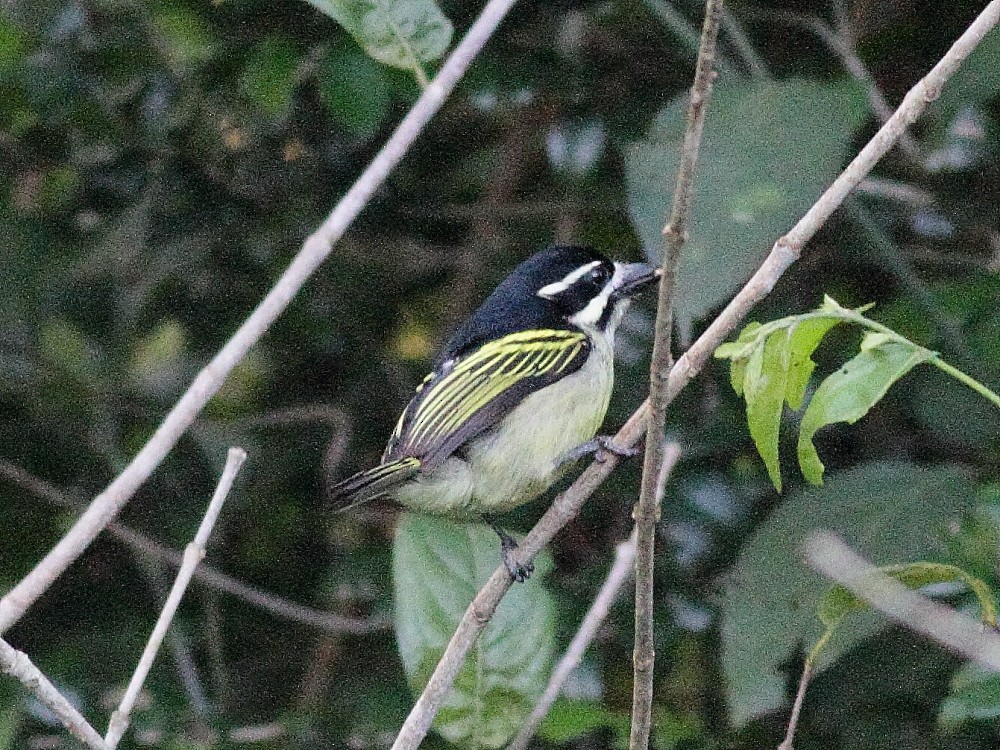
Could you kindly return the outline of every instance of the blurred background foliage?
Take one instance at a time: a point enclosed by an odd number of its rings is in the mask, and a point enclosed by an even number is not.
[[[230,443],[244,445],[251,455],[211,542],[208,562],[258,590],[350,618],[348,633],[288,619],[209,585],[192,588],[125,747],[387,747],[412,703],[404,660],[423,668],[411,639],[400,658],[393,629],[392,538],[398,511],[385,503],[331,518],[322,511],[325,485],[373,462],[436,347],[518,261],[552,241],[592,244],[619,258],[655,257],[674,166],[700,4],[691,0],[563,0],[520,5],[354,227],[125,511],[120,521],[178,550],[191,539]],[[0,588],[14,584],[66,530],[76,511],[121,469],[363,168],[481,6],[460,0],[394,3],[412,34],[404,50],[370,32],[351,2],[8,0],[0,8],[0,477]],[[685,452],[667,493],[658,556],[656,748],[771,748],[779,742],[804,647],[818,625],[808,615],[819,582],[799,564],[796,543],[817,522],[835,529],[880,564],[927,558],[954,562],[997,585],[1000,424],[988,404],[930,369],[912,372],[862,423],[826,429],[817,441],[829,474],[824,488],[805,490],[794,470],[783,497],[773,492],[721,363],[713,363],[672,406],[669,428]],[[862,89],[808,23],[818,17],[850,38],[888,100],[896,103],[986,3],[972,0],[732,2],[680,292],[680,341],[688,343],[878,124]],[[814,308],[826,291],[848,306],[877,302],[872,315],[996,388],[1000,380],[1000,32],[995,32],[913,130],[914,149],[895,149],[754,314],[762,320]],[[797,747],[990,749],[997,746],[1000,681],[873,617],[859,623],[810,690]],[[172,571],[114,534],[103,536],[9,634],[100,728],[130,675]],[[511,618],[481,657],[499,670],[485,718],[449,709],[445,734],[464,748],[500,745],[545,681],[545,664],[566,645],[629,528],[639,468],[618,470],[552,547],[552,568],[529,583],[531,654],[506,645]],[[631,694],[631,605],[620,602],[544,727],[538,746],[605,747],[622,742]],[[609,431],[643,399],[653,315],[647,300],[624,323]],[[72,744],[18,685],[0,684],[0,748],[60,748]],[[462,575],[417,578],[399,593],[431,602],[475,587],[478,553],[456,541]],[[820,371],[829,372],[854,351],[858,334],[844,331],[819,350]],[[437,569],[418,520],[408,520],[406,547],[418,571]],[[407,623],[395,612],[399,630],[433,641],[449,606]],[[539,502],[510,520],[525,529],[542,511]],[[787,429],[782,454],[794,456],[794,432]]]

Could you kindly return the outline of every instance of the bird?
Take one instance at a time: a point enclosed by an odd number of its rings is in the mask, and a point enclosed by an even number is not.
[[[538,498],[577,460],[592,453],[602,458],[608,452],[634,456],[634,452],[597,433],[605,418],[614,382],[614,334],[632,298],[659,279],[661,271],[646,262],[616,262],[590,247],[558,245],[537,252],[518,265],[447,342],[399,418],[378,465],[348,477],[330,488],[330,505],[341,511],[384,495],[415,511],[486,522],[501,538],[501,560],[515,582],[527,580],[533,566],[514,561],[515,540],[496,524],[496,516]]]

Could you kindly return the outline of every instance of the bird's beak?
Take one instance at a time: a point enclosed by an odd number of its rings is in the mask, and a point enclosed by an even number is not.
[[[630,298],[657,281],[662,275],[662,270],[647,263],[630,263],[621,265],[622,273],[620,283],[611,295],[615,299]]]

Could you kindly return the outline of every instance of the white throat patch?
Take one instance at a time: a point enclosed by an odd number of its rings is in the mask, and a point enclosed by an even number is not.
[[[611,295],[621,285],[624,272],[622,264],[614,262],[615,272],[598,295],[593,298],[585,307],[569,318],[570,322],[582,328],[595,328],[603,316]],[[612,334],[627,306],[629,300],[623,299],[617,303],[618,309],[613,313],[606,329],[608,333]]]

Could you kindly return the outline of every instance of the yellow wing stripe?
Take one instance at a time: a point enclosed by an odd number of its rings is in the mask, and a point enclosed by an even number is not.
[[[413,414],[407,444],[414,445],[438,435],[446,435],[457,429],[474,414],[521,379],[564,371],[585,346],[586,338],[582,333],[559,330],[540,330],[515,333],[488,343],[455,366],[454,370],[432,386]],[[401,436],[408,415],[404,414],[397,425],[394,436]]]

